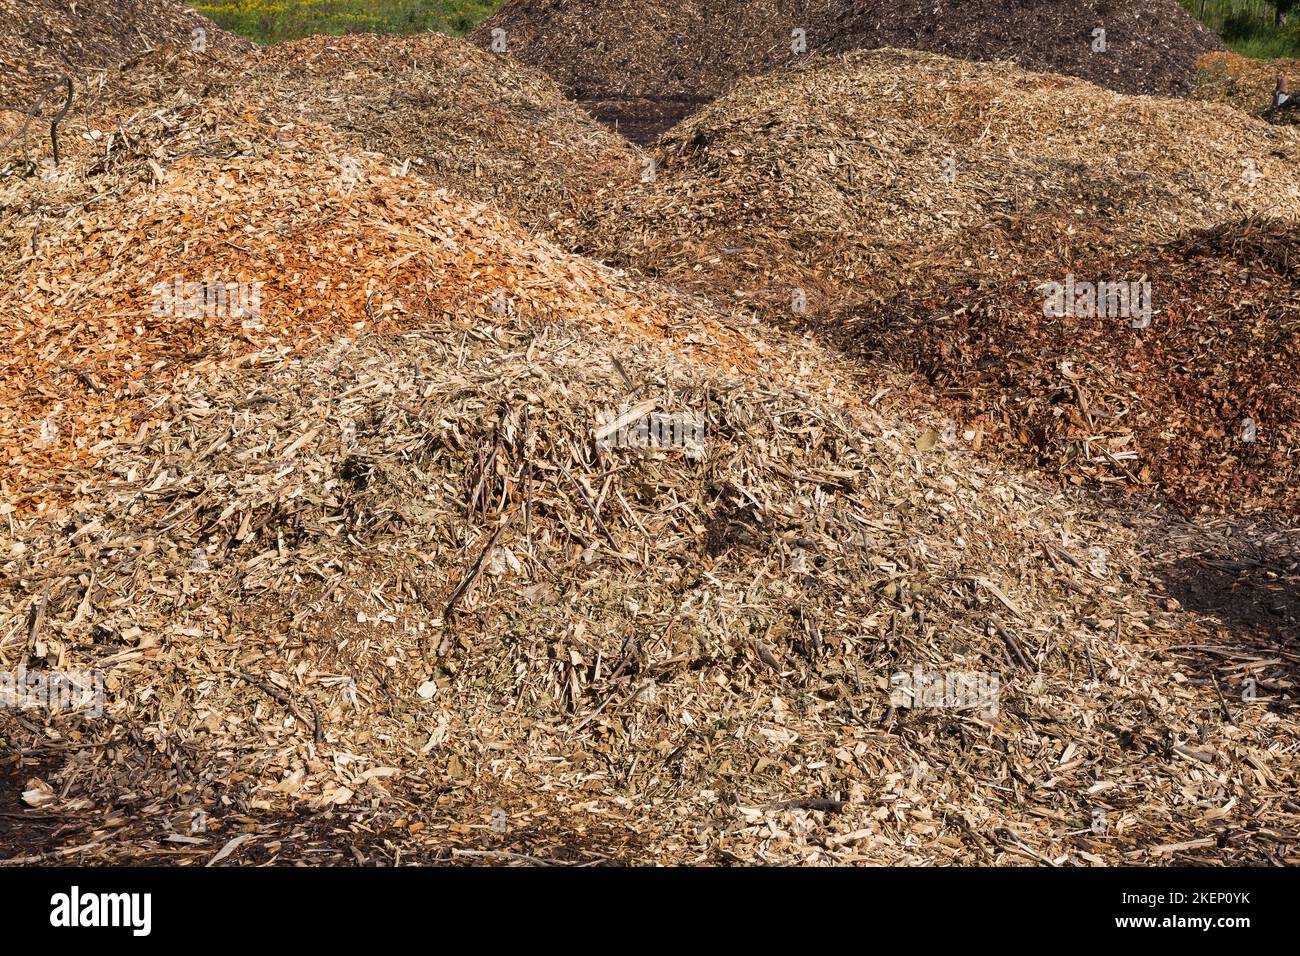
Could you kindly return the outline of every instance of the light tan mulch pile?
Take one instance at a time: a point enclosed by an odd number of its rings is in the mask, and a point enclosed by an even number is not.
[[[235,86],[226,95],[239,101],[272,103],[281,112],[311,122],[332,124],[348,140],[411,165],[408,170],[473,200],[497,203],[507,213],[532,229],[548,230],[555,220],[570,218],[611,189],[636,181],[642,166],[632,148],[569,101],[552,80],[507,58],[483,51],[463,41],[432,33],[410,37],[357,36],[310,39],[274,46],[250,58],[239,71]]]
[[[1174,239],[1182,232],[1261,214],[1293,219],[1300,211],[1300,138],[1293,130],[1262,125],[1223,105],[1121,96],[1074,79],[1028,73],[1008,66],[967,63],[925,53],[889,50],[813,60],[802,69],[748,81],[667,135],[651,153],[655,175],[592,209],[579,228],[577,243],[588,253],[724,300],[789,313],[796,287],[806,292],[808,315],[831,315],[860,300],[886,301],[947,271],[970,267],[994,275],[1028,259],[1062,263],[1091,246]]]

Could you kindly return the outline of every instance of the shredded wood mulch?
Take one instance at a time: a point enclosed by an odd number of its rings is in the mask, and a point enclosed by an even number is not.
[[[76,100],[58,128],[109,130],[113,123],[133,124],[149,114],[188,100],[220,100],[221,108],[238,117],[269,108],[286,121],[327,122],[338,133],[339,154],[325,159],[336,169],[369,149],[391,156],[393,174],[419,178],[467,198],[495,206],[539,234],[572,231],[575,215],[605,194],[638,179],[643,165],[636,149],[565,99],[551,79],[441,33],[410,37],[314,37],[222,59],[190,51],[158,50],[98,74],[77,90]],[[23,115],[0,113],[0,138],[12,137],[20,153],[0,175],[34,175],[37,160],[49,160],[48,124],[37,121],[20,137]]]
[[[1223,105],[1122,96],[1074,79],[1028,73],[1005,65],[974,64],[911,51],[882,51],[813,60],[802,69],[745,82],[673,131],[650,153],[655,172],[589,212],[574,242],[585,251],[727,302],[760,306],[772,313],[790,313],[794,288],[806,291],[808,315],[832,315],[860,301],[884,302],[945,272],[969,267],[996,275],[1031,259],[1062,263],[1098,245],[1171,240],[1183,232],[1257,215],[1294,217],[1300,209],[1300,139],[1294,130],[1260,124]]]
[[[251,43],[225,31],[178,0],[78,0],[74,4],[59,0],[0,0],[0,35],[0,110],[24,111],[30,109],[48,86],[65,75],[78,80],[92,79],[97,73],[156,49],[191,49],[196,40],[195,29],[203,30],[202,41],[208,55],[225,58],[253,48]]]
[[[926,298],[863,311],[845,320],[843,327],[866,355],[920,372],[944,400],[962,431],[974,429],[995,453],[1018,452],[1066,480],[1117,483],[1131,489],[1158,489],[1176,502],[1198,510],[1300,514],[1300,403],[1294,384],[1300,377],[1300,233],[1294,221],[1246,221],[1194,233],[1162,247],[1074,262],[1077,281],[1150,282],[1151,321],[1098,315],[1046,316],[1043,281],[1065,283],[1067,270],[1045,271],[1041,266],[991,282],[983,273],[964,273]]]
[[[510,55],[546,71],[598,117],[615,122],[635,141],[645,144],[706,101],[724,93],[740,78],[796,65],[811,55],[890,47],[924,50],[967,60],[1013,62],[1028,70],[1073,75],[1126,94],[1185,95],[1192,89],[1196,57],[1223,47],[1218,37],[1185,12],[1176,0],[959,0],[769,0],[702,4],[677,0],[632,3],[585,0],[513,0],[474,28],[468,38],[486,49],[504,46]],[[1097,29],[1105,29],[1104,50],[1099,48]]]
[[[807,69],[747,82],[663,138],[652,152],[656,175],[590,212],[573,243],[577,248],[772,320],[812,326],[879,367],[902,364],[958,403],[946,406],[1002,453],[1008,445],[1067,481],[1096,480],[1167,492],[1192,507],[1294,510],[1297,437],[1293,396],[1295,333],[1294,218],[1300,209],[1300,141],[1292,130],[1262,125],[1220,105],[1124,97],[1072,80],[900,50],[813,61]],[[1041,285],[1074,275],[1081,282],[1150,282],[1154,325],[1132,330],[1128,318],[1046,319]],[[1251,418],[1261,437],[1241,441],[1244,420]],[[1255,227],[1251,216],[1287,217]]]
[[[0,669],[98,670],[106,676],[103,717],[0,708],[0,827],[7,864],[131,862],[213,865],[284,863],[581,865],[738,862],[1058,865],[1299,862],[1294,653],[1263,654],[1225,622],[1231,606],[1188,609],[1173,596],[1182,559],[1212,554],[1194,528],[1181,540],[1156,516],[1055,489],[938,435],[939,419],[868,390],[872,373],[812,340],[566,254],[497,213],[392,170],[392,156],[362,152],[350,176],[336,158],[356,148],[345,134],[264,108],[244,111],[184,90],[133,114],[71,125],[67,155],[50,174],[0,178],[0,405]],[[915,669],[997,672],[1002,690],[997,711],[891,707],[891,677]],[[604,447],[595,440],[602,413],[630,405],[701,418],[704,452]],[[172,278],[263,282],[257,316],[160,314],[155,285]],[[1259,594],[1295,581],[1294,535],[1264,523],[1222,531],[1256,543]]]
[[[513,61],[437,33],[408,37],[319,37],[271,47],[241,62],[230,97],[237,102],[274,104],[280,113],[331,125],[362,147],[391,155],[410,172],[436,182],[465,197],[496,204],[531,229],[548,231],[553,221],[568,218],[615,186],[636,181],[642,166],[626,140],[612,134],[566,98],[553,80]]]
[[[1193,95],[1196,99],[1229,104],[1256,118],[1279,124],[1300,124],[1300,58],[1264,59],[1249,58],[1227,51],[1205,54],[1197,62],[1196,88]],[[1279,76],[1286,78],[1289,82],[1292,98],[1280,108],[1273,109],[1273,97]]]

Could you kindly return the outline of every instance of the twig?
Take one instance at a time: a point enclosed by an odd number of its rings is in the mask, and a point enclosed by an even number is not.
[[[1221,708],[1225,718],[1230,724],[1234,721],[1227,705],[1218,680],[1216,675],[1212,669],[1209,672]]]
[[[34,655],[38,636],[43,620],[48,601],[51,583],[47,580],[39,601],[34,603],[29,617],[28,634],[28,642],[29,654]]]
[[[495,544],[513,512],[512,510],[498,525],[481,551],[472,566],[470,571],[462,579],[453,592],[444,610],[443,616],[445,620],[450,620],[455,610],[456,605],[480,574],[485,558]]]
[[[241,671],[237,675],[251,685],[259,689],[286,707],[294,717],[306,726],[313,727],[313,723],[303,717],[292,698],[288,693],[274,685],[256,678],[249,674]],[[318,717],[314,724],[314,728],[318,736],[319,743],[320,725]]]
[[[59,153],[57,135],[57,127],[69,110],[73,101],[73,85],[70,77],[64,76],[54,82],[45,89],[30,110],[26,111],[26,118],[20,130],[0,145],[0,152],[21,136],[23,144],[23,158],[27,161],[26,134],[32,120],[39,115],[40,110],[51,93],[61,85],[65,85],[67,90],[67,100],[62,108],[51,121],[51,137],[53,148],[55,166],[59,161]]]
[[[621,547],[601,518],[593,503],[581,485],[567,469],[561,465],[561,469],[577,490],[582,500],[592,515],[596,525],[610,544],[617,556],[622,557]]]
[[[493,858],[508,860],[516,860],[538,866],[574,865],[549,861],[523,854],[506,851],[453,849],[453,856]],[[576,864],[580,865],[590,865],[588,864]]]
[[[58,125],[64,118],[72,105],[74,97],[74,91],[72,79],[65,75],[60,81],[66,86],[67,98],[61,110],[51,119],[50,133],[52,145],[53,160],[56,168],[60,161],[60,155],[57,132]]]
[[[1025,669],[1030,670],[1037,669],[1030,665],[1026,657],[1013,636],[1001,623],[996,617],[990,617],[990,621],[1016,658]]]

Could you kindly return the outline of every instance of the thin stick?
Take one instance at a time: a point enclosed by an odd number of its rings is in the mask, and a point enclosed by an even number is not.
[[[480,574],[486,557],[496,542],[508,522],[509,514],[496,528],[483,548],[469,571],[454,590],[444,610],[444,618],[449,620],[454,613],[456,605]]]

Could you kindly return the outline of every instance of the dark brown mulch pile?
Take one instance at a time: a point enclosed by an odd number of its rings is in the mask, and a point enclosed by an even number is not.
[[[253,48],[252,44],[226,31],[177,0],[81,0],[74,4],[52,0],[0,0],[0,109],[27,110],[49,84],[62,75],[81,77],[88,71],[112,67],[154,48],[190,48],[195,39],[194,30],[202,28],[205,51],[219,57]]]
[[[1046,317],[1041,282],[1063,282],[1064,269],[1027,268],[1015,276],[991,282],[973,274],[954,280],[922,305],[860,312],[851,322],[853,336],[871,353],[899,361],[924,374],[950,406],[960,428],[975,430],[985,442],[1031,456],[1072,482],[1116,482],[1133,489],[1159,487],[1174,500],[1195,509],[1244,513],[1265,509],[1300,514],[1300,398],[1293,389],[1300,369],[1300,232],[1294,221],[1255,220],[1198,231],[1172,243],[1135,252],[1110,254],[1073,266],[1077,281],[1151,280],[1153,313],[1150,328],[1134,328],[1128,317]]]
[[[504,41],[508,54],[549,72],[576,100],[591,101],[598,116],[602,101],[629,100],[619,118],[642,142],[691,111],[691,99],[707,100],[721,94],[738,78],[790,65],[812,54],[890,47],[919,49],[975,61],[1011,60],[1031,71],[1070,74],[1124,93],[1185,95],[1193,86],[1197,56],[1222,47],[1219,39],[1183,11],[1177,0],[775,0],[698,2],[691,0],[515,0],[478,25],[468,37],[486,48]],[[1105,28],[1106,51],[1094,52],[1094,29]],[[796,52],[794,30],[802,30],[806,48]]]
[[[835,36],[827,41],[829,50],[843,51],[870,46],[912,47],[972,60],[1011,60],[1027,70],[1070,74],[1122,93],[1154,95],[1186,95],[1193,88],[1196,58],[1207,51],[1223,49],[1219,38],[1183,10],[1177,0],[903,0],[854,0],[829,24]],[[1097,53],[1094,30],[1105,29],[1106,50]]]

